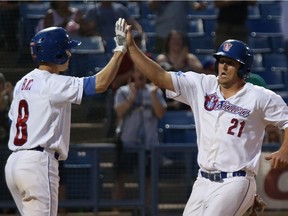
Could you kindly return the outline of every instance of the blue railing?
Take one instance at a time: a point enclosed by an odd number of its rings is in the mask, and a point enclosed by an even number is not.
[[[65,199],[59,201],[59,207],[66,208],[70,211],[98,212],[104,209],[126,209],[134,212],[134,215],[139,215],[144,216],[146,211],[151,211],[151,215],[156,216],[171,212],[175,215],[181,215],[185,205],[191,192],[192,186],[196,178],[198,169],[197,160],[197,148],[195,144],[187,145],[189,144],[172,143],[174,144],[164,144],[154,147],[151,152],[151,158],[147,158],[145,149],[139,147],[131,148],[122,154],[128,154],[131,159],[131,169],[125,177],[124,188],[125,196],[118,198],[114,196],[119,178],[116,171],[117,165],[117,149],[114,144],[83,144],[71,145],[68,159],[64,162],[60,170],[66,189]],[[4,172],[4,168],[6,160],[10,153],[7,148],[0,150],[0,166],[2,173],[0,180],[0,209],[9,208],[16,208],[12,198],[6,186]],[[264,145],[262,150],[270,152],[278,149],[279,145]],[[150,160],[151,172],[147,177],[145,164]],[[148,183],[144,181],[149,177],[149,188],[144,188]]]

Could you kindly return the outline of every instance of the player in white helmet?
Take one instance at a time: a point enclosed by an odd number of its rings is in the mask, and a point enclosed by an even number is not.
[[[115,25],[116,38],[115,36],[116,47],[114,50],[114,54],[108,64],[99,72],[93,76],[80,78],[60,75],[61,72],[68,69],[69,59],[71,55],[70,49],[81,44],[79,41],[71,40],[64,29],[60,27],[51,27],[38,32],[31,41],[31,53],[34,60],[39,63],[39,67],[33,70],[16,83],[13,100],[9,113],[9,117],[11,121],[9,148],[13,153],[8,158],[5,169],[6,180],[7,184],[19,211],[22,216],[56,216],[58,207],[58,188],[59,184],[58,165],[58,160],[66,160],[68,153],[70,132],[71,104],[80,104],[83,97],[102,92],[106,90],[114,78],[124,55],[126,51],[125,37],[126,25],[123,19],[119,19]]]
[[[244,82],[249,73],[253,59],[253,54],[250,48],[243,42],[236,40],[226,40],[219,48],[218,52],[214,54],[216,61],[216,70],[217,76],[201,74],[193,72],[182,73],[181,71],[169,72],[162,69],[159,65],[148,58],[139,50],[133,40],[130,27],[128,27],[127,44],[130,55],[134,63],[143,74],[160,88],[167,89],[167,95],[190,106],[194,115],[197,135],[198,157],[199,170],[198,177],[193,186],[192,192],[184,210],[183,216],[242,216],[253,203],[256,190],[256,183],[255,178],[257,174],[265,128],[269,123],[285,131],[284,140],[279,150],[266,157],[271,163],[271,168],[282,168],[288,165],[288,107],[282,98],[270,90]]]

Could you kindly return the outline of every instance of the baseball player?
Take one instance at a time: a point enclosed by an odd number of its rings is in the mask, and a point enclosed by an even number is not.
[[[245,82],[245,79],[249,74],[253,59],[253,54],[250,48],[243,42],[236,40],[228,40],[222,43],[218,51],[213,55],[216,60],[215,67],[217,76],[200,74],[193,72],[168,72],[164,70],[157,64],[145,56],[134,43],[130,27],[128,27],[127,42],[129,53],[134,63],[144,75],[159,87],[167,90],[166,94],[188,105],[192,108],[195,120],[197,136],[199,175],[193,186],[192,192],[184,210],[183,216],[242,216],[253,203],[256,192],[256,183],[255,179],[258,169],[265,128],[269,123],[285,130],[284,140],[279,150],[266,157],[271,163],[271,168],[282,168],[288,165],[288,107],[281,97],[270,90]]]
[[[79,45],[81,42],[70,39],[66,31],[60,27],[53,27],[47,28],[37,33],[31,40],[31,53],[34,60],[39,63],[39,67],[33,70],[22,78],[16,85],[14,91],[14,98],[9,113],[9,117],[12,121],[10,131],[9,148],[12,152],[7,161],[5,169],[6,179],[7,184],[19,211],[22,216],[56,216],[58,207],[58,188],[59,184],[58,165],[58,160],[66,160],[68,153],[69,145],[71,110],[71,104],[80,104],[83,97],[95,94],[106,90],[114,78],[126,50],[125,37],[125,23],[123,19],[119,19],[115,25],[116,38],[115,36],[116,47],[113,55],[109,63],[99,72],[93,76],[80,78],[60,75],[61,72],[67,70],[71,54],[70,49]]]

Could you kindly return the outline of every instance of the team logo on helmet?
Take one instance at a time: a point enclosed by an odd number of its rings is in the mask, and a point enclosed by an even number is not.
[[[225,43],[223,46],[223,50],[227,52],[228,52],[233,45],[231,44],[233,43],[227,42],[229,43]]]

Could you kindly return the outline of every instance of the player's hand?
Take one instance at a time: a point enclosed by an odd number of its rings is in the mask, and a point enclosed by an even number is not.
[[[255,196],[253,205],[248,209],[245,215],[252,216],[256,216],[264,212],[264,211],[267,206],[267,205],[262,199],[260,196],[261,195],[256,194]]]
[[[119,18],[115,24],[115,35],[114,40],[116,44],[116,49],[115,47],[114,52],[119,51],[123,52],[124,54],[127,50],[126,35],[127,30],[126,29],[126,24],[125,19],[121,18]]]
[[[274,152],[270,154],[265,157],[266,160],[270,160],[271,164],[271,168],[273,169],[273,168],[277,169],[284,168],[288,167],[288,153],[287,153],[283,151],[279,150],[280,151]]]
[[[133,26],[129,25],[127,27],[127,45],[128,47],[134,45],[135,45],[135,43],[133,37],[132,31],[132,27]]]

